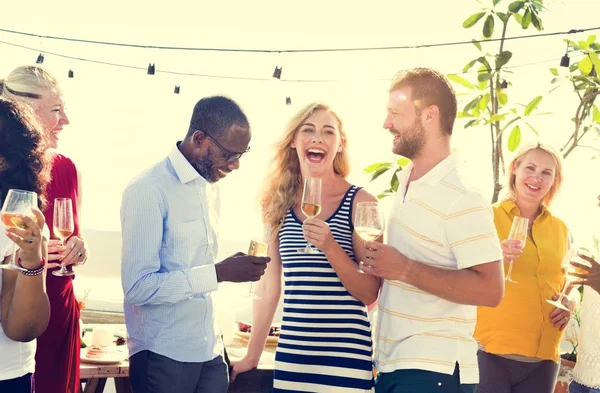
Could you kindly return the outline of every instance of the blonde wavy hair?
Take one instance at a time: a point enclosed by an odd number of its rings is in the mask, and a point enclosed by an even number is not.
[[[26,103],[35,109],[38,105],[39,99],[43,98],[48,92],[53,92],[60,93],[57,79],[43,68],[39,66],[28,65],[26,66],[20,66],[11,71],[5,80],[0,80],[0,96]]]
[[[271,169],[263,184],[265,184],[260,201],[262,210],[263,222],[271,225],[271,236],[276,236],[280,229],[287,211],[294,206],[298,197],[302,190],[300,164],[296,150],[291,147],[297,133],[303,123],[317,111],[326,111],[334,116],[339,124],[339,131],[343,148],[335,157],[333,163],[334,173],[345,178],[349,172],[349,161],[346,151],[346,136],[341,119],[328,105],[321,103],[311,103],[303,108],[291,118],[280,141],[275,144],[275,155],[271,165]]]
[[[531,151],[536,149],[546,152],[554,159],[556,166],[554,182],[542,201],[542,205],[549,207],[557,195],[561,187],[563,180],[563,171],[562,158],[556,149],[549,145],[538,142],[536,143],[523,145],[518,151],[508,165],[506,194],[505,199],[515,201],[517,200],[516,181],[516,176],[513,172],[513,168],[515,169],[519,167],[524,157]]]

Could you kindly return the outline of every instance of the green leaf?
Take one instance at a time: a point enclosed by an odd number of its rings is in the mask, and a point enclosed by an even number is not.
[[[379,163],[374,163],[370,165],[364,169],[364,172],[368,174],[374,172],[383,167],[388,168],[393,164],[390,162],[377,162]]]
[[[522,19],[523,19],[521,15],[517,13],[513,13],[515,14],[512,14],[519,25],[522,25]]]
[[[482,51],[482,47],[479,41],[478,41],[474,39],[472,39],[472,42],[475,47],[476,45],[476,48],[480,51]]]
[[[480,101],[478,107],[482,112],[487,110],[487,107],[490,101],[490,94],[488,93],[484,95]]]
[[[539,31],[543,30],[542,22],[541,21],[537,15],[536,12],[531,12],[531,22],[535,28]]]
[[[543,97],[541,96],[537,96],[527,105],[525,109],[524,114],[526,116],[530,115],[532,111],[536,109],[539,104],[542,100]]]
[[[501,12],[496,12],[496,14],[503,23],[506,24],[508,21],[509,15],[505,13]]]
[[[484,12],[479,12],[481,13],[476,13],[467,18],[463,23],[463,28],[469,28],[476,24],[486,13]]]
[[[578,67],[582,74],[587,75],[591,72],[593,64],[591,60],[588,56],[587,56],[578,62]]]
[[[596,69],[596,71],[600,70],[600,58],[597,52],[590,52],[589,55],[590,59],[594,65]]]
[[[370,181],[373,181],[386,172],[391,168],[389,167],[381,167],[375,171],[371,177]]]
[[[402,168],[409,164],[411,161],[410,159],[405,157],[402,157],[397,160],[397,165]]]
[[[506,115],[508,114],[504,113],[506,114],[498,114],[492,115],[488,121],[488,123],[490,123],[498,121],[502,121],[506,119]]]
[[[496,70],[500,69],[509,62],[512,57],[512,52],[508,51],[502,51],[501,53],[496,56]]]
[[[595,105],[593,105],[593,118],[594,122],[599,123],[600,123],[600,109]]]
[[[597,37],[595,36],[597,35],[591,35],[589,36],[588,36],[587,40],[588,44],[591,44],[595,42]]]
[[[531,13],[529,8],[528,7],[525,11],[521,24],[521,25],[523,29],[527,29],[531,23]]]
[[[495,6],[502,0],[493,0],[493,6]]]
[[[473,66],[473,65],[479,60],[475,59],[466,64],[463,69],[463,73],[465,73],[470,70]]]
[[[479,70],[480,72],[484,71],[491,72],[492,70],[492,69],[487,59],[483,56],[477,59],[482,65]]]
[[[532,126],[531,125],[531,124],[525,121],[525,123],[536,135],[537,136],[539,137],[539,132]]]
[[[471,90],[476,90],[476,87],[467,80],[464,78],[458,75],[448,75],[448,78],[452,81],[457,83]]]
[[[390,186],[393,192],[397,192],[399,185],[399,180],[397,176],[397,172],[401,170],[399,168],[392,176],[391,180],[390,181]]]
[[[514,13],[518,13],[523,7],[524,5],[524,1],[516,1],[512,3],[511,3],[508,8],[510,12]]]
[[[493,34],[494,30],[494,19],[493,15],[488,15],[484,24],[483,29],[483,36],[486,38],[491,38]]]
[[[457,118],[469,118],[476,117],[471,114],[466,112],[460,111],[457,114]]]
[[[489,84],[490,80],[485,80],[483,81],[478,81],[478,87],[479,91],[483,91],[482,92],[488,89]]]
[[[476,120],[471,120],[465,124],[465,129],[470,127],[475,126],[479,124],[481,120],[479,119],[474,119]]]
[[[589,43],[586,41],[578,41],[577,46],[578,48],[582,50],[586,50],[589,49]]]
[[[499,104],[503,106],[507,104],[508,100],[508,96],[507,95],[504,91],[503,89],[497,89],[497,96]]]
[[[519,146],[521,142],[521,131],[519,126],[517,125],[512,130],[508,140],[508,148],[510,152],[514,152]]]
[[[550,72],[555,76],[559,76],[559,72],[558,72],[557,68],[550,68]]]
[[[469,112],[470,111],[478,105],[481,98],[481,96],[478,96],[466,105],[463,111],[465,112]]]
[[[477,78],[479,82],[488,81],[492,78],[492,75],[489,73],[485,72],[486,73],[479,73]]]

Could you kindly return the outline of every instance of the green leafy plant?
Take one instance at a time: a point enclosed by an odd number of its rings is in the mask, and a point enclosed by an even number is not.
[[[566,82],[572,85],[579,101],[572,119],[574,126],[573,131],[562,148],[563,158],[567,157],[578,147],[590,148],[600,153],[598,148],[585,143],[589,141],[596,140],[600,134],[600,109],[596,103],[600,90],[600,80],[597,75],[600,68],[600,43],[595,35],[589,35],[585,41],[574,41],[566,40],[569,51],[583,57],[579,60],[570,65],[566,74],[562,75],[558,68],[549,69],[553,76],[551,83],[557,85],[551,91],[555,90],[561,82]]]
[[[544,9],[543,0],[531,0],[513,1],[503,10],[499,9],[500,0],[491,0],[491,6],[469,16],[463,23],[463,28],[471,28],[481,22],[483,23],[482,30],[483,41],[493,38],[496,26],[500,26],[499,50],[494,54],[484,51],[480,41],[474,39],[473,43],[479,52],[476,58],[469,61],[462,70],[464,75],[449,75],[450,79],[467,92],[463,95],[469,96],[470,100],[458,114],[458,118],[470,118],[464,128],[487,127],[490,134],[494,186],[492,202],[496,202],[501,189],[500,176],[504,170],[503,139],[508,132],[508,149],[512,151],[518,147],[521,141],[521,129],[525,126],[537,134],[536,130],[526,121],[526,117],[534,115],[542,99],[541,95],[534,97],[526,106],[509,103],[507,88],[512,85],[508,78],[512,72],[505,68],[512,58],[512,52],[505,49],[506,37],[509,24],[516,24],[525,30],[531,27],[541,31],[543,27],[540,14]],[[390,186],[379,197],[383,197],[397,190],[398,183],[396,174],[405,164],[405,159],[401,159],[396,162],[381,162],[373,164],[366,168],[366,172],[371,174],[371,181],[391,170]],[[473,72],[474,76],[470,81],[466,75]]]

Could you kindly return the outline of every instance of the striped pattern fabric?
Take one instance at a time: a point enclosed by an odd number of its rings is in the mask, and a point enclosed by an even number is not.
[[[212,292],[217,290],[218,286],[214,264],[218,249],[218,237],[220,202],[217,185],[207,183],[174,145],[167,157],[134,179],[125,189],[121,205],[122,251],[121,277],[124,294],[124,312],[128,335],[129,355],[148,350],[179,362],[206,362],[223,354],[223,345],[213,306]]]
[[[388,220],[387,243],[397,249],[409,258],[443,269],[467,269],[480,264],[500,260],[502,254],[493,220],[493,213],[488,201],[479,193],[466,187],[459,173],[457,156],[451,155],[418,180],[412,181],[407,189],[408,179],[412,169],[411,164],[399,174],[399,186],[394,206]],[[378,320],[376,338],[375,363],[379,372],[388,373],[402,369],[417,369],[452,375],[458,362],[462,384],[477,384],[479,376],[476,355],[478,346],[473,337],[477,307],[453,303],[401,281],[385,280],[379,298]]]
[[[284,303],[282,328],[275,360],[274,393],[304,392],[331,393],[371,392],[372,382],[372,349],[371,328],[365,306],[348,293],[324,254],[320,252],[313,254],[305,254],[297,251],[307,245],[302,233],[302,223],[290,209],[279,233],[280,252],[284,274]],[[349,256],[354,259],[352,243],[352,202],[359,187],[351,186],[335,213],[327,220],[333,236]]]

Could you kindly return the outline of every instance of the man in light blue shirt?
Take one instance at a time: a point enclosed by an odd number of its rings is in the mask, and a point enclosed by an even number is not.
[[[248,120],[238,105],[227,97],[216,96],[201,99],[194,108],[189,129],[183,141],[177,143],[167,157],[134,179],[124,191],[121,208],[122,240],[122,283],[125,296],[124,306],[130,356],[130,378],[134,393],[198,393],[202,392],[223,393],[228,390],[228,372],[223,357],[224,349],[216,321],[211,292],[217,290],[218,282],[227,281],[236,282],[257,281],[264,272],[268,258],[249,256],[239,253],[216,264],[218,250],[219,193],[215,183],[232,171],[239,168],[239,158],[249,150],[250,130]]]

